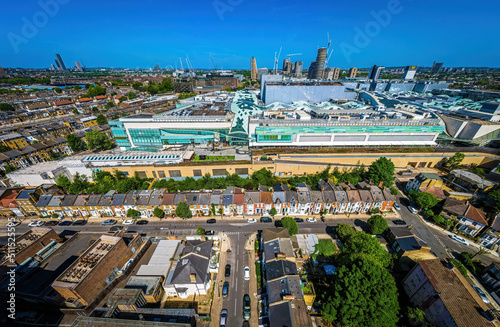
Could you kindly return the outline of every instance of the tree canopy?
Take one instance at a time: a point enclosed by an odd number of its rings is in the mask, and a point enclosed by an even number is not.
[[[323,319],[328,323],[337,322],[342,326],[361,326],[384,327],[396,326],[398,319],[399,304],[396,285],[393,277],[389,274],[387,270],[371,261],[369,258],[361,256],[339,267],[334,275],[334,279],[323,301],[321,310]]]
[[[7,103],[0,103],[0,111],[15,111],[15,108],[11,105],[13,104]]]
[[[130,208],[128,209],[126,214],[128,218],[132,218],[134,219],[138,218],[140,214],[139,211],[138,211],[134,209]]]
[[[159,218],[163,218],[165,214],[164,210],[160,209],[162,208],[156,207],[153,211],[153,215]]]
[[[414,190],[410,190],[410,196],[417,207],[427,210],[435,206],[439,201],[439,199],[434,195],[430,193],[424,192],[418,192]]]
[[[337,247],[336,246],[331,239],[319,239],[317,244],[315,246],[315,251],[311,256],[315,261],[318,256],[322,256],[327,257],[332,255],[333,254],[337,251]]]
[[[98,125],[104,125],[108,123],[106,116],[105,116],[101,114],[96,117],[96,122],[97,120]]]
[[[97,130],[93,130],[85,133],[85,137],[87,142],[87,148],[91,150],[107,150],[112,148],[113,144],[110,140],[108,136],[104,133]]]
[[[175,215],[181,218],[190,218],[192,217],[192,213],[188,205],[184,202],[181,202],[176,206]]]
[[[299,229],[297,222],[291,217],[284,217],[281,219],[281,223],[283,227],[288,229],[289,235],[292,236],[298,233]]]
[[[196,234],[199,235],[204,235],[205,233],[205,229],[203,227],[199,226],[198,228],[197,226]]]
[[[386,220],[380,215],[375,215],[368,219],[367,223],[369,228],[370,233],[376,235],[382,234],[388,227],[388,224]]]
[[[336,236],[343,242],[349,238],[349,237],[357,232],[352,226],[345,224],[338,224],[335,229]]]
[[[356,231],[356,232],[347,237],[343,242],[342,255],[348,261],[360,255],[365,255],[371,257],[374,261],[379,263],[383,267],[388,267],[392,265],[392,256],[382,247],[377,239],[366,233],[360,231]]]
[[[445,167],[450,169],[454,169],[458,168],[465,157],[465,154],[460,152],[456,152],[453,156],[447,159],[445,159],[444,164]]]
[[[376,184],[383,182],[384,187],[389,187],[393,185],[394,181],[394,175],[395,167],[393,162],[385,157],[380,157],[377,161],[373,162],[368,171],[367,176],[369,180]]]
[[[89,89],[88,87],[86,96],[89,97],[93,97],[101,95],[106,95],[106,88],[103,87],[99,85],[95,85],[89,84]]]

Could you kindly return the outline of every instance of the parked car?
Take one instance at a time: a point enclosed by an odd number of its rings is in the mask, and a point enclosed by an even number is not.
[[[408,206],[409,211],[414,214],[417,214],[418,212],[419,211],[415,208],[411,206]]]
[[[230,277],[230,275],[231,265],[229,264],[228,263],[225,267],[225,277]]]
[[[452,239],[461,243],[468,246],[469,244],[469,242],[463,238],[457,235],[453,234],[449,236],[451,237],[449,238],[453,238]]]
[[[402,220],[393,220],[393,223],[396,225],[406,225],[408,224],[404,221]]]
[[[246,321],[243,321],[242,327],[250,327],[249,321],[245,320]]]
[[[119,225],[117,226],[112,226],[110,229],[111,232],[115,232],[116,231],[124,229],[122,228],[124,227]]]
[[[74,222],[73,223],[74,226],[82,225],[86,225],[87,223],[87,221],[82,219],[83,220],[77,220]]]
[[[250,268],[247,266],[245,266],[244,269],[244,278],[245,280],[249,280],[250,278]]]
[[[264,216],[265,217],[261,217],[260,220],[261,223],[268,223],[272,222],[272,219],[270,217]]]
[[[227,309],[222,309],[221,311],[220,318],[220,322],[219,326],[222,327],[226,327],[227,320],[227,316],[228,312]]]
[[[140,220],[136,222],[136,225],[144,225],[148,224],[149,221],[147,220]]]
[[[104,226],[109,225],[113,225],[117,223],[117,221],[113,219],[106,219],[106,220],[102,222],[103,227]]]
[[[312,218],[307,218],[306,221],[310,223],[314,223],[317,222],[316,218],[310,217]]]
[[[209,219],[205,222],[208,224],[212,224],[216,223],[216,219],[212,218],[213,219]]]
[[[400,211],[401,209],[398,203],[394,203],[394,208],[395,206],[396,210]]]
[[[44,225],[44,222],[40,221],[33,221],[29,223],[28,226],[29,227],[40,227]]]
[[[133,219],[129,219],[124,221],[121,223],[124,225],[132,225],[134,224],[134,220]]]
[[[250,298],[248,294],[245,294],[243,298],[243,319],[247,320],[250,319],[251,314],[250,299]]]
[[[6,227],[15,227],[21,224],[21,222],[17,221],[13,221],[15,222],[8,222],[6,225]]]
[[[55,226],[59,224],[59,221],[53,220],[52,221],[48,221],[44,223],[44,226]]]
[[[283,227],[281,220],[275,220],[274,224],[276,228],[277,227]]]
[[[256,223],[257,221],[257,220],[253,218],[249,218],[248,220],[247,218],[247,223]]]
[[[487,297],[486,295],[478,286],[474,285],[472,286],[474,289],[485,303],[488,304],[490,303],[490,301]]]
[[[71,221],[63,221],[59,223],[59,226],[67,226],[71,225]]]
[[[222,290],[222,293],[223,297],[227,297],[229,288],[229,282],[225,281],[227,282],[224,282]]]
[[[214,235],[215,233],[216,232],[212,230],[209,230],[205,231],[204,235],[210,236],[208,235]]]
[[[301,223],[305,221],[301,218],[294,218],[294,219],[297,223]]]

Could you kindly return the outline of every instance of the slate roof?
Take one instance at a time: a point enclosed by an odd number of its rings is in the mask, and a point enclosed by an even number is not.
[[[273,203],[275,204],[279,204],[286,203],[285,191],[276,191],[274,192],[273,193]]]
[[[198,205],[210,205],[210,193],[201,193],[199,194]]]
[[[101,195],[99,194],[93,194],[92,196],[91,194],[87,202],[87,206],[98,206],[101,198]]]
[[[138,195],[136,203],[136,205],[141,205],[143,206],[148,204],[149,202],[150,197],[153,191],[154,190],[142,190]]]
[[[136,203],[136,196],[138,196],[139,192],[138,190],[132,190],[134,191],[129,191],[125,196],[124,200],[123,201],[123,205],[132,206],[134,206]]]
[[[291,204],[292,205],[296,205],[298,202],[298,193],[295,191],[286,191],[285,194],[286,202]]]
[[[208,272],[209,262],[208,258],[198,256],[194,254],[190,254],[186,257],[181,258],[177,264],[171,279],[171,284],[192,284],[191,275],[195,275],[196,284],[203,284],[207,283],[210,279],[210,275]]]
[[[360,199],[359,191],[357,190],[350,190],[346,191],[349,202],[353,203],[360,202],[361,202],[361,197]]]
[[[223,194],[222,197],[222,205],[226,206],[234,204],[233,203],[233,194]]]
[[[184,247],[181,256],[182,257],[190,253],[194,253],[201,256],[208,258],[210,258],[210,256],[212,249],[213,245],[213,241],[188,240],[184,243]]]
[[[267,287],[268,303],[272,303],[276,302],[281,301],[284,295],[293,295],[297,299],[303,299],[303,294],[301,286],[301,281],[299,276],[289,276],[286,277],[267,282]]]
[[[273,190],[274,192],[285,191],[289,191],[289,186],[286,184],[277,184],[273,186]]]
[[[374,202],[383,202],[385,199],[380,188],[376,186],[372,186],[370,187],[372,195]]]
[[[347,197],[347,193],[344,191],[335,191],[335,197],[337,202],[343,203],[347,203],[348,201]]]
[[[245,203],[248,204],[254,204],[261,203],[260,196],[260,192],[258,191],[247,191],[245,194]]]
[[[46,207],[47,205],[50,201],[52,197],[52,195],[50,194],[44,194],[42,195],[41,195],[37,203],[36,203],[35,207]]]
[[[421,239],[414,235],[411,236],[398,238],[395,241],[403,251],[414,251],[419,250],[423,247],[428,247],[427,243],[426,243]]]
[[[111,190],[106,193],[107,194],[102,195],[102,196],[98,204],[98,206],[111,206],[112,201],[113,199],[113,195],[117,192],[113,190]]]
[[[61,203],[60,206],[66,207],[70,206],[74,206],[73,205],[76,200],[78,196],[79,195],[70,194],[66,194],[68,195],[64,195],[64,198]]]
[[[78,196],[75,201],[73,205],[74,206],[85,206],[88,204],[86,204],[89,197],[89,195],[78,195]]]
[[[162,203],[163,197],[166,190],[165,188],[161,189],[154,189],[150,196],[148,204],[152,206],[160,206]]]
[[[266,276],[266,280],[269,281],[282,277],[286,275],[298,275],[297,271],[297,267],[295,263],[291,261],[285,260],[277,260],[266,263],[266,271],[265,269]]]
[[[312,326],[309,316],[307,312],[307,307],[304,300],[296,299],[291,301],[279,302],[275,303],[269,306],[269,318],[270,326],[285,327],[308,327]]]
[[[127,194],[120,193],[118,194],[114,194],[113,199],[111,203],[112,206],[121,206],[123,203],[124,199],[126,195]]]
[[[368,190],[364,190],[359,190],[358,191],[360,198],[361,201],[367,203],[371,203],[373,202],[373,198],[371,192]]]

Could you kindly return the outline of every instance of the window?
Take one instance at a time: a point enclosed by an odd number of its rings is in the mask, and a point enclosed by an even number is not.
[[[147,178],[146,172],[144,171],[137,171],[138,176],[141,178]]]
[[[155,171],[152,171],[153,177],[155,179],[157,179],[157,175]]]
[[[166,177],[165,172],[161,170],[162,171],[158,171],[158,177],[161,178],[165,178]]]
[[[169,170],[169,176],[172,177],[182,177],[181,172],[180,170]]]
[[[198,169],[194,169],[193,172],[193,176],[202,176],[202,171]]]

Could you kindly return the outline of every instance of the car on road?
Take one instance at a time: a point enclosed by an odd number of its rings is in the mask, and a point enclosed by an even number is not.
[[[86,225],[87,223],[87,221],[82,219],[83,220],[77,220],[74,222],[73,223],[74,226],[82,225]]]
[[[121,223],[124,225],[133,225],[135,221],[133,219],[129,219],[124,221]]]
[[[469,242],[463,238],[454,234],[450,235],[450,237],[451,238],[456,241],[468,246],[469,244]]]
[[[244,278],[245,280],[249,280],[250,278],[250,270],[249,266],[245,266],[244,269]]]
[[[71,221],[63,221],[59,223],[59,226],[67,226],[71,225]]]
[[[136,222],[136,225],[144,225],[148,224],[149,221],[147,220],[140,220]]]
[[[221,311],[220,318],[220,322],[219,326],[222,327],[226,327],[227,325],[227,316],[228,312],[227,309],[222,309]]]
[[[270,217],[264,216],[265,217],[261,217],[260,220],[261,223],[268,223],[272,222],[272,219]]]
[[[249,218],[248,220],[247,218],[247,223],[256,223],[257,221],[257,220],[253,218]]]
[[[231,265],[229,264],[228,263],[225,267],[225,277],[230,277],[230,275]]]
[[[110,225],[114,225],[118,222],[116,220],[112,219],[107,219],[101,223],[103,226]]]
[[[59,224],[59,221],[53,220],[52,221],[48,221],[44,223],[44,226],[55,226]]]
[[[243,321],[242,327],[250,327],[249,321],[245,320],[246,321]]]
[[[110,229],[111,232],[116,232],[114,231],[122,230],[123,228],[123,226],[118,225],[116,226],[112,226]]]
[[[227,282],[224,282],[222,290],[222,295],[223,297],[227,297],[228,295],[229,286],[229,282],[225,281]]]
[[[294,219],[297,223],[301,223],[305,221],[301,218],[294,218]]]
[[[307,218],[306,221],[310,223],[314,223],[317,222],[316,218],[310,217],[312,218]]]
[[[419,211],[415,208],[411,206],[408,206],[409,211],[414,214],[417,214],[418,212]]]
[[[17,221],[13,221],[15,222],[8,222],[6,225],[6,227],[15,227],[21,224],[21,222]]]
[[[214,235],[215,233],[215,231],[213,230],[209,230],[205,231],[204,235],[210,236],[208,235]]]
[[[396,210],[400,211],[401,209],[398,203],[394,203],[394,206]]]
[[[40,221],[33,221],[29,223],[28,226],[29,227],[40,227],[44,225],[44,222]]]
[[[274,224],[276,228],[277,227],[283,227],[281,220],[275,220]]]
[[[247,320],[250,319],[251,314],[250,299],[250,298],[248,294],[245,294],[243,298],[243,319]]]
[[[396,225],[406,225],[408,224],[404,221],[402,220],[393,220],[393,223]]]
[[[208,224],[212,224],[216,223],[216,219],[212,218],[213,219],[209,219],[205,222]]]
[[[476,291],[483,301],[484,302],[487,304],[491,303],[490,302],[486,295],[478,286],[474,285],[471,287],[473,287],[475,291]]]

